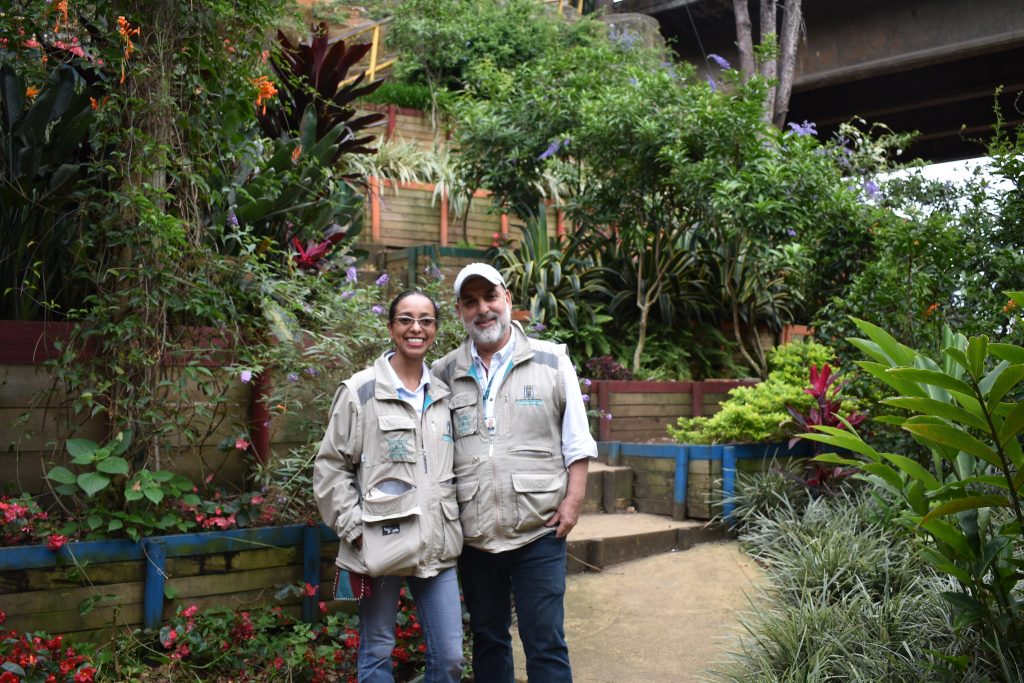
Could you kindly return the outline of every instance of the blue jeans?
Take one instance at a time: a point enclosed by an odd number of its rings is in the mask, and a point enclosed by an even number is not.
[[[454,566],[431,578],[385,576],[373,579],[372,595],[359,601],[359,626],[358,683],[393,683],[392,654],[395,644],[396,611],[398,607],[399,591],[404,581],[408,583],[426,639],[426,669],[424,683],[458,683],[461,679],[463,659],[462,652],[462,611],[456,572]]]
[[[475,680],[484,683],[514,683],[514,668],[511,643],[511,604],[510,595],[514,597],[519,633],[526,654],[528,679],[535,683],[572,683],[572,673],[563,629],[566,555],[566,539],[556,538],[553,532],[525,546],[503,553],[489,553],[465,546],[459,565],[473,636],[473,666]]]

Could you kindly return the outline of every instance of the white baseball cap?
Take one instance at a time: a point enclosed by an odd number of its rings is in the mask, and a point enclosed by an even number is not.
[[[482,277],[493,285],[506,287],[505,281],[499,272],[493,266],[483,263],[471,263],[463,268],[459,273],[454,283],[454,292],[457,299],[460,295],[460,291],[463,284],[468,280],[474,277]]]

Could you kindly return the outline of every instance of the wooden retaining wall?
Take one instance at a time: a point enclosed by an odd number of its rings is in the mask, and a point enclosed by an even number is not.
[[[666,427],[674,424],[679,417],[709,416],[717,412],[722,401],[728,398],[728,391],[735,387],[755,385],[758,380],[729,380],[714,379],[687,382],[601,380],[593,381],[590,390],[590,406],[599,408],[606,417],[609,413],[613,419],[598,419],[598,440],[603,441],[639,442],[668,439]]]
[[[311,622],[318,618],[318,602],[332,599],[337,536],[324,526],[288,526],[154,537],[136,543],[127,540],[69,543],[56,553],[43,546],[0,548],[0,604],[7,615],[6,627],[23,631],[40,630],[68,635],[72,640],[95,640],[110,636],[115,629],[157,626],[174,616],[177,608],[195,605],[202,610],[215,606],[242,609],[277,606],[293,616]],[[308,583],[319,588],[312,597],[293,590],[279,599],[275,595],[283,586],[303,586]]]
[[[723,492],[726,500],[734,491],[738,472],[766,471],[773,463],[808,457],[811,451],[809,442],[800,441],[791,449],[786,442],[765,444],[727,444],[709,445],[687,444],[644,444],[601,441],[598,452],[609,464],[631,468],[633,483],[633,506],[640,512],[669,515],[676,519],[712,519],[721,515],[728,518],[731,513],[731,505],[723,502]]]

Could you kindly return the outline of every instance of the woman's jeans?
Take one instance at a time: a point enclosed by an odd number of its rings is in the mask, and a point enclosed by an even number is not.
[[[359,626],[358,683],[393,683],[392,654],[395,644],[396,613],[402,582],[407,582],[416,605],[418,617],[426,639],[426,669],[424,683],[458,683],[461,679],[463,659],[462,652],[462,610],[455,567],[444,570],[436,576],[428,578],[386,576],[373,579],[372,595],[359,601]]]
[[[572,683],[572,673],[563,629],[566,558],[567,543],[552,532],[520,548],[500,553],[488,553],[468,546],[464,547],[459,564],[473,636],[473,665],[475,680],[485,683],[514,683],[514,671],[510,629],[511,621],[511,598],[514,597],[519,634],[525,651],[528,678],[531,683]]]

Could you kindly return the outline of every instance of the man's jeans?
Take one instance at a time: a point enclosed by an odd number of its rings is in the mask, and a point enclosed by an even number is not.
[[[374,579],[371,596],[360,601],[359,611],[358,683],[393,683],[392,654],[395,644],[396,613],[401,585],[407,581],[417,608],[418,620],[422,626],[426,640],[426,670],[424,683],[459,683],[462,672],[462,613],[456,572],[454,566],[431,578],[385,576]]]
[[[534,683],[571,683],[572,675],[563,627],[566,555],[566,540],[557,538],[553,532],[525,546],[502,553],[488,553],[466,546],[459,561],[459,566],[473,634],[473,665],[475,680],[485,683],[514,683],[514,669],[510,633],[511,617],[510,594],[514,596],[519,634],[526,654],[528,679]]]

